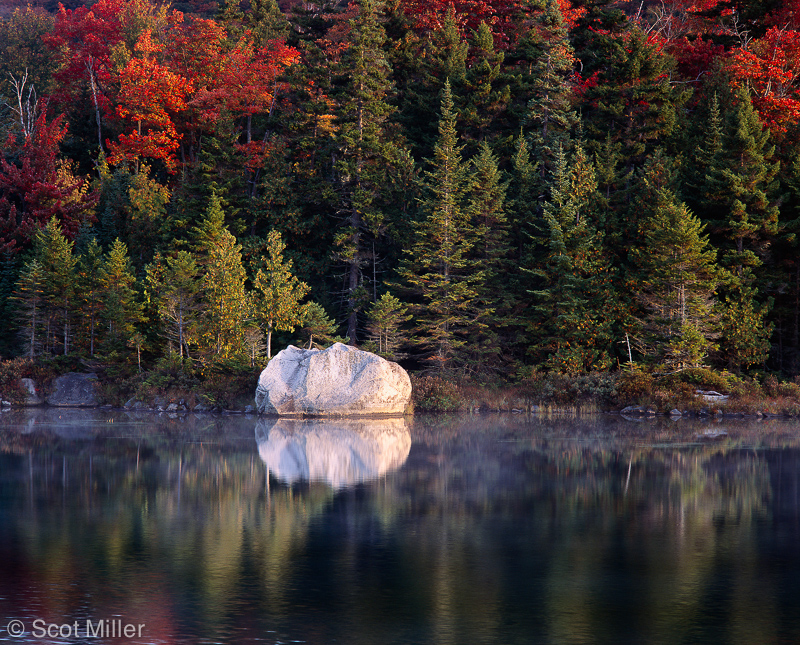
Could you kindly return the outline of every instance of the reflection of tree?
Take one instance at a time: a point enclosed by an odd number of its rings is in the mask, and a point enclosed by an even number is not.
[[[749,431],[727,422],[728,436],[714,442],[697,439],[706,426],[662,421],[640,424],[599,418],[521,422],[510,415],[415,422],[411,432],[414,442],[405,464],[374,481],[334,492],[326,484],[300,483],[288,486],[268,478],[253,442],[253,421],[161,419],[155,431],[119,417],[106,425],[58,425],[49,417],[20,431],[4,416],[0,417],[0,516],[0,563],[0,578],[0,609],[13,616],[16,602],[44,619],[121,614],[155,626],[147,637],[169,641],[177,634],[225,641],[235,627],[244,640],[275,628],[314,636],[308,641],[368,643],[387,633],[399,641],[472,642],[551,641],[602,641],[779,640],[795,632],[776,631],[794,605],[783,607],[773,577],[764,577],[761,535],[773,517],[777,495],[785,499],[780,511],[796,522],[800,516],[788,497],[800,458],[800,441],[789,424]],[[694,630],[716,611],[725,632],[697,634]]]

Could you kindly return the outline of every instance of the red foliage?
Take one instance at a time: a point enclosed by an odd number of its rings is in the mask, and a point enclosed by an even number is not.
[[[70,11],[60,5],[53,32],[44,39],[54,50],[60,52],[61,66],[54,76],[57,88],[54,97],[58,103],[66,108],[73,105],[89,82],[92,75],[97,86],[100,108],[109,110],[110,101],[104,89],[108,86],[112,73],[112,50],[124,40],[121,14],[126,0],[101,0],[91,7],[83,6]]]
[[[281,87],[279,78],[284,69],[299,59],[299,53],[294,47],[289,47],[281,40],[272,41],[262,48],[255,50],[249,38],[245,38],[224,57],[220,64],[219,76],[214,86],[200,90],[193,100],[193,105],[199,108],[203,120],[210,123],[216,123],[223,111],[239,116],[248,117],[271,112],[274,102]],[[250,140],[249,130],[246,139]]]
[[[441,29],[448,10],[452,5],[462,33],[468,34],[477,29],[482,21],[492,28],[496,42],[501,43],[507,42],[509,27],[512,19],[519,9],[519,4],[517,0],[401,0],[401,5],[406,15],[414,20],[415,28],[425,31]]]
[[[150,31],[144,31],[136,47],[136,52],[144,58],[131,58],[119,75],[120,87],[116,112],[118,116],[133,125],[133,131],[119,136],[118,142],[107,142],[110,151],[109,162],[118,163],[124,160],[136,161],[142,158],[160,159],[170,171],[174,171],[177,162],[174,153],[179,147],[179,135],[171,117],[186,109],[186,99],[192,88],[188,81],[158,62],[155,56],[162,50],[161,45],[153,41]]]
[[[752,41],[747,49],[741,49],[733,53],[731,60],[732,77],[737,85],[747,84],[751,92],[753,104],[765,125],[769,127],[776,138],[781,139],[800,119],[800,31],[773,27],[762,38]]]
[[[91,220],[96,197],[88,191],[89,183],[86,178],[73,176],[69,165],[59,159],[59,145],[67,131],[63,115],[48,124],[44,112],[39,117],[31,135],[19,145],[12,141],[7,145],[6,156],[0,160],[0,252],[17,252],[29,245],[37,230],[45,225],[54,215],[60,221],[65,235],[73,240],[83,220]]]
[[[586,12],[586,7],[576,7],[573,0],[557,0],[559,7],[565,23],[570,30],[574,28],[578,21]]]

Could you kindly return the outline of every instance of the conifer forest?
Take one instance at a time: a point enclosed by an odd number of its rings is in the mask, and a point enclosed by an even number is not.
[[[537,373],[581,374],[616,371],[630,363],[666,373],[700,365],[741,374],[756,369],[795,378],[800,367],[800,0],[220,0],[185,0],[166,5],[150,0],[99,0],[93,4],[44,2],[37,5],[3,5],[0,29],[0,358],[69,356],[136,371],[174,360],[201,371],[232,364],[259,366],[287,344],[349,342],[430,374],[510,382]]]

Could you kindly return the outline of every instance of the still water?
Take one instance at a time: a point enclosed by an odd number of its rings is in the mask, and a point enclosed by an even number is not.
[[[784,421],[630,421],[609,415],[577,419],[492,416],[334,423],[271,421],[242,417],[167,417],[106,412],[36,410],[0,414],[0,641],[18,643],[366,643],[800,643],[800,424]]]

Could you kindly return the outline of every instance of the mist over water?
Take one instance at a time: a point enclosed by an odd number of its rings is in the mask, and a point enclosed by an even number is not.
[[[347,422],[293,422],[231,416],[174,417],[113,412],[41,409],[0,413],[0,641],[40,643],[535,643],[800,642],[800,427],[786,420],[706,422],[660,419],[636,422],[605,415],[574,419],[500,415]],[[86,620],[145,626],[140,636],[85,638]],[[78,634],[40,635],[33,627],[79,625]],[[22,637],[11,637],[6,627],[14,619],[26,626]]]

